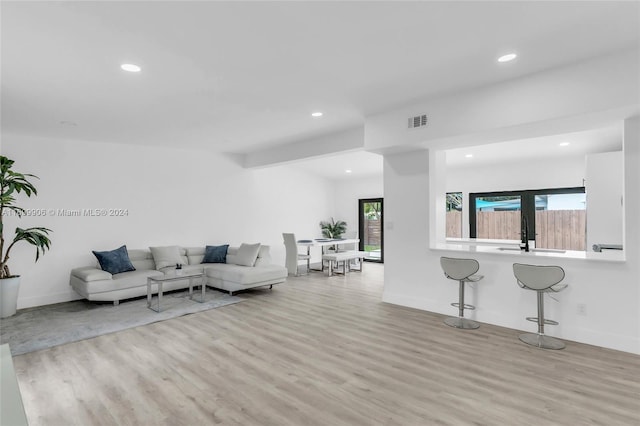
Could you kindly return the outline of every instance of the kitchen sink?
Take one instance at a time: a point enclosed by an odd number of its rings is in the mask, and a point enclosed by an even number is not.
[[[563,250],[555,249],[535,248],[531,248],[529,252],[539,252],[560,253],[564,253],[567,251]],[[521,251],[521,249],[516,247],[498,247],[498,250],[503,251]]]

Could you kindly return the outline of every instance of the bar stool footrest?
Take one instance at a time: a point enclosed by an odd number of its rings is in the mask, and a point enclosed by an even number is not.
[[[463,308],[467,310],[474,310],[477,308],[473,305],[465,304],[463,304]],[[460,303],[456,302],[452,303],[451,302],[451,306],[453,306],[457,308],[460,306]]]
[[[544,319],[544,324],[547,325],[557,325],[560,324],[556,321],[552,320]],[[537,323],[538,321],[538,317],[526,317],[526,320],[529,321]]]

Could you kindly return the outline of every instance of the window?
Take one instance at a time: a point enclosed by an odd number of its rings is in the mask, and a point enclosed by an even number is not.
[[[504,239],[509,240],[520,239],[521,209],[521,195],[498,195],[496,196],[480,196],[475,198],[476,230],[476,238],[485,239]]]
[[[462,238],[462,192],[451,192],[446,194],[446,238]]]
[[[545,194],[535,195],[535,215],[536,231],[535,235],[536,247],[543,248],[585,251],[586,247],[586,193]]]
[[[523,220],[527,220],[529,231],[529,239],[536,241],[536,247],[541,248],[585,251],[586,245],[586,200],[584,186],[573,188],[562,188],[484,193],[473,193],[469,195],[470,213],[470,238],[520,240]]]

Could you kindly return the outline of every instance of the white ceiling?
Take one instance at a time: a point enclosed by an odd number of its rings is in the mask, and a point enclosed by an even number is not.
[[[611,125],[611,126],[584,131],[496,143],[478,145],[469,147],[446,150],[446,164],[447,168],[470,167],[479,167],[511,162],[522,162],[530,160],[551,159],[565,157],[583,157],[588,154],[617,151],[622,150],[622,132],[621,125]],[[345,181],[382,176],[383,170],[383,156],[368,152],[360,151],[300,161],[284,167],[293,167],[327,179]],[[566,142],[570,144],[565,146],[559,145]],[[348,174],[345,170],[352,170]]]
[[[534,138],[474,146],[470,147],[446,150],[446,161],[447,167],[482,166],[503,163],[510,161],[518,161],[548,158],[573,157],[596,153],[618,151],[622,150],[622,130],[621,125],[613,125],[608,127],[585,131]],[[570,143],[562,147],[560,143]],[[473,155],[469,159],[468,155]]]
[[[363,151],[358,151],[335,155],[325,156],[308,160],[299,161],[289,166],[327,179],[336,180],[351,180],[381,176],[383,172],[383,158],[381,155]]]
[[[363,125],[366,115],[391,109],[434,95],[499,82],[618,50],[639,47],[639,2],[482,2],[62,2],[1,2],[2,132],[96,141],[167,146],[241,153]],[[520,55],[515,62],[497,65],[495,58],[512,50]],[[124,73],[118,66],[127,61],[143,66],[140,74]],[[326,114],[318,120],[309,116],[316,109]]]

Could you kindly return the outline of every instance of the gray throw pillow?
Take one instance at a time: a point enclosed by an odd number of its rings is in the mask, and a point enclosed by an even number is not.
[[[177,264],[182,264],[183,261],[180,255],[180,251],[178,246],[166,246],[164,247],[150,247],[151,252],[155,263],[158,270],[170,266],[174,266]]]
[[[125,244],[117,249],[110,251],[104,251],[100,252],[96,251],[91,251],[96,257],[101,267],[101,269],[112,274],[116,274],[135,270],[135,268],[131,262]]]
[[[248,244],[242,243],[238,250],[236,257],[236,264],[243,266],[254,266],[260,249],[261,243],[252,244]]]
[[[205,254],[202,263],[226,263],[226,258],[229,245],[223,245],[219,246],[206,246],[205,250]]]

